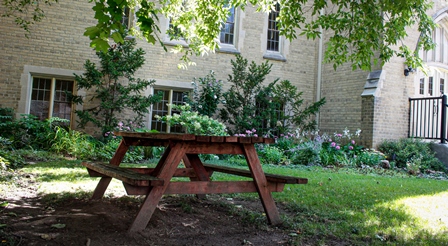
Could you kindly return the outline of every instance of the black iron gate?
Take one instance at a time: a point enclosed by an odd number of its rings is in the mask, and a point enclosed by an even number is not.
[[[437,139],[444,143],[448,140],[447,137],[447,97],[448,96],[444,95],[440,97],[416,98],[409,98],[410,109],[409,114],[409,137],[414,137],[428,139]]]

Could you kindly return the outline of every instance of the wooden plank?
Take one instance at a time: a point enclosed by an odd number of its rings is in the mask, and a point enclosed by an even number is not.
[[[186,167],[191,167],[194,171],[196,177],[193,177],[189,179],[192,181],[210,181],[209,174],[205,169],[198,155],[196,154],[186,154],[183,158],[184,163]],[[206,199],[206,196],[203,194],[196,194],[197,198],[200,199]]]
[[[276,142],[274,138],[265,138],[263,139],[265,144],[274,144]]]
[[[215,144],[205,143],[191,142],[188,147],[187,153],[190,154],[233,154],[235,155],[239,154],[243,154],[242,148],[241,147],[239,143],[213,143]]]
[[[171,140],[188,141],[192,141],[196,140],[196,136],[193,134],[170,133],[158,133],[138,132],[132,132],[118,131],[113,133],[117,136],[119,136],[133,138],[149,139],[156,140]]]
[[[210,138],[212,143],[213,142],[220,142],[220,143],[224,142],[224,136],[212,136]]]
[[[164,194],[219,194],[240,193],[244,193],[257,192],[257,189],[253,181],[192,181],[190,182],[170,182]],[[150,187],[138,186],[134,186],[124,183],[123,184],[128,195],[144,195],[148,194]],[[271,192],[282,192],[284,188],[284,184],[272,182],[268,182],[268,186],[267,189]]]
[[[196,141],[199,142],[210,142],[210,136],[196,136]]]
[[[251,142],[254,143],[264,143],[264,139],[261,137],[251,137]]]
[[[279,213],[274,201],[271,193],[267,187],[267,180],[262,169],[257,153],[253,144],[243,144],[244,155],[245,155],[249,168],[251,172],[261,201],[267,216],[268,220],[272,225],[276,225],[282,223],[280,218]]]
[[[155,139],[143,138],[123,137],[123,142],[124,140],[126,144],[130,146],[149,146],[162,147],[166,147],[169,143],[170,140],[164,139]]]
[[[161,179],[157,178],[147,175],[135,172],[129,169],[123,168],[116,166],[104,163],[81,162],[87,168],[94,171],[105,175],[105,176],[118,179],[126,183],[137,186],[158,186],[163,185],[164,181]]]
[[[238,142],[238,137],[236,136],[226,136],[224,140],[226,142],[230,142],[228,143],[234,142],[232,143]]]
[[[193,169],[191,168],[177,168],[173,176],[174,177],[196,177],[196,175]],[[154,170],[154,168],[138,168],[126,167],[126,168],[139,173],[146,174],[153,174]]]
[[[163,157],[155,169],[154,174],[158,178],[163,179],[165,183],[163,186],[154,186],[149,189],[148,193],[135,218],[128,232],[134,232],[141,231],[145,229],[153,214],[160,200],[168,186],[171,179],[181,160],[185,154],[188,147],[187,142],[179,142],[171,144],[167,149],[168,153],[164,153]]]
[[[252,143],[252,141],[251,137],[239,137],[238,140],[239,143]]]
[[[111,177],[101,177],[101,178],[96,187],[93,193],[92,198],[93,199],[101,199],[104,195],[106,190],[112,179]],[[122,139],[114,155],[110,161],[110,164],[115,166],[119,166],[119,165],[123,159],[129,147]]]
[[[204,167],[208,170],[230,174],[239,176],[248,177],[252,177],[251,171],[238,168],[234,168],[222,166],[211,164],[204,164]],[[273,182],[289,184],[307,184],[309,179],[290,176],[278,175],[274,174],[264,173],[268,181]]]

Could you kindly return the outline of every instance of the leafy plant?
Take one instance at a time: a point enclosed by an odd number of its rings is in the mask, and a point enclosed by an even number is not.
[[[23,115],[17,120],[0,123],[0,136],[12,143],[8,146],[13,149],[27,148],[36,149],[47,150],[50,148],[51,144],[50,140],[53,139],[55,132],[54,130],[56,126],[64,127],[68,121],[67,120],[54,117],[43,121],[39,120],[36,116],[32,115]]]
[[[222,93],[222,81],[216,79],[214,71],[210,71],[208,75],[202,78],[196,79],[196,77],[192,83],[193,85],[193,93],[185,95],[185,102],[191,106],[191,111],[197,111],[199,114],[211,117],[217,112],[218,106],[221,101]]]
[[[228,135],[225,125],[220,122],[205,115],[201,115],[197,112],[191,111],[191,106],[187,104],[183,105],[171,105],[173,110],[181,112],[179,114],[175,112],[172,116],[170,115],[160,116],[156,116],[157,119],[167,123],[169,125],[178,125],[182,127],[185,133],[195,134],[200,135],[205,135],[224,136]]]
[[[283,160],[284,158],[283,151],[277,147],[276,146],[266,145],[259,153],[261,158],[261,162],[265,164],[280,164]]]
[[[0,124],[1,124],[5,122],[9,122],[13,120],[14,116],[14,110],[11,108],[0,108]]]
[[[379,144],[378,149],[386,155],[388,160],[395,162],[396,166],[400,168],[406,168],[410,165],[407,163],[419,162],[419,167],[420,171],[424,171],[428,169],[438,171],[442,171],[447,172],[446,167],[435,157],[435,153],[430,149],[430,143],[426,143],[419,139],[408,138],[404,138],[399,140],[385,140]]]
[[[257,65],[253,61],[249,64],[247,59],[246,59],[237,54],[236,61],[231,61],[233,74],[229,76],[228,81],[232,84],[229,90],[223,94],[224,102],[224,106],[220,111],[220,118],[229,125],[232,126],[230,130],[231,134],[242,132],[248,129],[257,129],[259,135],[264,135],[268,133],[276,135],[284,134],[290,131],[294,126],[303,130],[303,131],[314,130],[316,126],[313,117],[325,102],[325,98],[304,108],[303,106],[303,99],[301,99],[302,92],[297,92],[297,88],[287,80],[281,81],[277,79],[265,86],[264,81],[267,75],[270,73],[272,65],[267,62]]]
[[[107,52],[97,52],[100,62],[100,68],[97,68],[95,64],[88,59],[84,65],[86,72],[81,76],[75,74],[75,79],[77,83],[78,89],[84,89],[89,90],[94,89],[95,93],[85,98],[81,96],[71,95],[72,101],[78,104],[85,105],[86,101],[100,102],[95,106],[81,110],[77,110],[76,113],[80,119],[79,123],[79,127],[84,128],[90,121],[95,126],[101,128],[103,134],[114,129],[123,116],[125,110],[131,111],[134,115],[133,122],[137,124],[141,124],[144,115],[149,112],[150,105],[160,100],[160,96],[156,95],[151,95],[145,96],[141,93],[148,87],[155,83],[154,79],[150,81],[138,78],[134,78],[134,74],[145,62],[144,56],[145,52],[141,48],[135,49],[136,41],[133,39],[125,41],[123,44],[112,45]]]

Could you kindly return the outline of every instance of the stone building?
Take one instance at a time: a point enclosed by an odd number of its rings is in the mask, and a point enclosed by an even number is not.
[[[363,141],[366,146],[374,146],[384,139],[407,137],[408,132],[409,110],[408,97],[436,95],[439,88],[445,90],[445,80],[448,58],[446,46],[446,2],[440,1],[435,4],[431,13],[440,26],[433,34],[440,45],[435,51],[422,54],[432,73],[426,75],[419,71],[404,75],[404,61],[400,58],[395,58],[383,66],[375,68],[376,72],[353,71],[349,65],[334,70],[332,64],[323,64],[322,59],[325,48],[326,34],[319,40],[308,40],[302,36],[290,42],[277,34],[268,23],[276,16],[255,12],[255,8],[247,7],[245,12],[236,9],[232,18],[228,19],[227,28],[222,30],[221,49],[215,53],[202,57],[193,57],[196,65],[184,70],[178,70],[179,55],[164,51],[159,45],[154,46],[139,39],[138,45],[146,51],[146,62],[143,68],[137,72],[138,77],[157,80],[154,87],[144,93],[148,94],[163,90],[166,102],[175,102],[181,93],[192,89],[191,81],[195,78],[204,77],[211,69],[215,72],[216,78],[226,81],[231,71],[230,59],[235,59],[235,54],[240,54],[245,58],[258,64],[268,60],[273,64],[272,71],[266,81],[270,82],[277,78],[288,80],[304,93],[302,98],[308,103],[314,102],[325,96],[327,102],[322,109],[318,117],[320,132],[332,133],[347,128],[353,131],[357,129],[363,129]],[[2,18],[0,45],[2,57],[0,61],[0,107],[13,108],[17,115],[31,113],[43,118],[53,116],[75,120],[72,106],[66,102],[59,92],[69,89],[75,90],[73,73],[82,74],[85,60],[97,60],[95,53],[89,46],[90,40],[83,35],[85,28],[94,25],[92,6],[88,1],[61,0],[46,11],[46,19],[32,27],[30,35],[27,39],[23,30],[15,24],[12,19]],[[409,28],[409,39],[405,41],[412,46],[417,44],[419,32]],[[160,27],[163,34],[170,23],[167,19],[160,18]],[[146,127],[153,128],[159,127],[151,120],[153,116],[148,114]],[[167,36],[163,36],[164,42],[168,47],[174,43]],[[79,91],[78,95],[82,95],[89,92]],[[165,112],[170,108],[163,108]]]

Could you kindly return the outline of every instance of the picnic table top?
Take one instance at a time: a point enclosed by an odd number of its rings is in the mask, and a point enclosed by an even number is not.
[[[115,135],[127,138],[138,138],[142,139],[163,140],[185,141],[208,142],[245,143],[261,143],[270,144],[275,143],[275,139],[273,138],[255,137],[251,136],[247,137],[235,136],[217,136],[197,135],[193,134],[173,133],[161,133],[141,132],[119,131],[114,133]]]

